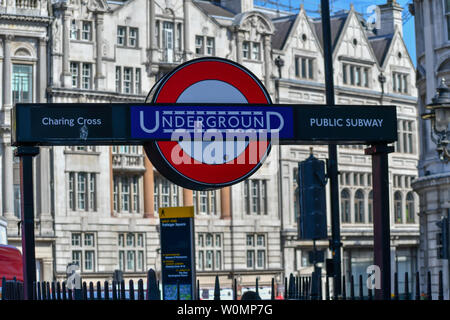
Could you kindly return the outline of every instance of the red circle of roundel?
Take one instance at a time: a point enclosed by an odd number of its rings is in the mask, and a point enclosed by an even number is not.
[[[221,164],[210,164],[198,162],[185,153],[178,145],[177,141],[157,141],[146,143],[144,147],[147,155],[158,171],[173,182],[183,187],[198,190],[212,189],[227,186],[242,181],[256,171],[270,152],[271,145],[269,141],[260,142],[250,141],[244,151],[231,161]],[[160,80],[150,92],[147,102],[156,103],[176,103],[181,94],[189,87],[199,82],[207,80],[216,80],[224,82],[238,90],[244,96],[248,103],[261,104],[271,104],[270,96],[260,81],[249,71],[243,67],[231,61],[220,58],[200,58],[185,63],[179,66]],[[188,163],[176,164],[171,158],[174,148],[178,148],[180,155],[193,159]],[[249,152],[257,150],[257,155],[251,157]]]

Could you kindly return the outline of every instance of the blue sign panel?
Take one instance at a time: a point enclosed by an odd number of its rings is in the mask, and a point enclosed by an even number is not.
[[[131,124],[131,138],[142,139],[162,139],[173,140],[174,135],[181,133],[194,133],[216,132],[224,134],[228,133],[232,134],[237,133],[250,133],[267,134],[267,139],[277,134],[280,139],[292,139],[294,136],[293,112],[292,107],[284,107],[256,106],[248,105],[244,106],[222,105],[185,105],[181,108],[180,106],[155,105],[149,106],[132,106],[130,110]]]

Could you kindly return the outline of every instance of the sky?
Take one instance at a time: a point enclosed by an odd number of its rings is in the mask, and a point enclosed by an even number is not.
[[[408,12],[408,3],[413,2],[410,0],[396,0],[404,8],[403,15],[404,18],[409,17],[403,25],[403,34],[404,40],[413,63],[416,65],[415,33],[414,24],[414,17]],[[270,6],[274,7],[277,1],[285,7],[278,7],[282,10],[286,10],[287,6],[291,6],[296,12],[302,3],[308,15],[313,16],[318,16],[320,12],[320,0],[255,0],[255,4],[258,5],[264,4],[266,6],[270,7]],[[354,4],[355,10],[363,14],[366,19],[371,15],[369,7],[374,4],[385,4],[387,0],[330,0],[330,9],[332,13],[344,9],[349,10],[351,2]]]

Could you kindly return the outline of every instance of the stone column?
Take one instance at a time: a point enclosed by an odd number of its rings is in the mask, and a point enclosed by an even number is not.
[[[184,8],[184,34],[183,38],[184,44],[184,51],[186,54],[186,60],[188,60],[192,53],[190,50],[190,35],[191,37],[190,30],[190,4],[191,0],[184,0],[184,4],[183,2]]]
[[[112,146],[110,146],[109,149],[109,155],[110,177],[110,206],[111,216],[114,216],[114,180],[113,161],[113,157]]]
[[[14,201],[13,178],[13,168],[12,149],[10,143],[5,143],[2,144],[3,150],[2,164],[3,170],[3,185],[2,195],[3,205],[3,215],[9,217],[14,217]],[[4,141],[9,141],[9,135],[3,137]]]
[[[231,219],[231,187],[227,187],[220,189],[221,203],[221,219]]]
[[[155,0],[150,0],[149,6],[150,4],[149,13],[149,47],[150,51],[151,51],[157,47],[157,44],[155,43],[156,39],[155,34],[155,22],[156,24],[155,17]]]
[[[242,64],[243,60],[242,43],[243,45],[244,35],[238,30],[236,30],[236,59],[239,64]]]
[[[192,190],[183,188],[183,206],[193,206],[193,192]]]
[[[3,105],[2,112],[3,120],[2,118],[4,124],[10,124],[10,119],[8,115],[10,110],[12,107],[12,93],[11,89],[12,77],[11,49],[11,42],[15,37],[11,35],[6,35],[4,39],[3,46],[4,47],[3,52],[4,57],[3,58]]]
[[[72,85],[71,81],[72,81],[71,77],[70,68],[69,56],[70,42],[70,32],[71,14],[69,10],[67,10],[67,5],[61,8],[65,11],[63,11],[63,49],[62,47],[63,54],[62,64],[63,63],[62,69],[63,73],[61,74],[63,87],[70,88]]]
[[[46,102],[46,98],[47,76],[47,42],[48,38],[46,37],[41,37],[43,38],[39,38],[39,72],[38,87],[38,91],[37,98],[38,102]]]
[[[271,81],[270,77],[272,70],[272,64],[270,52],[271,48],[271,35],[265,35],[264,38],[263,42],[264,48],[264,58],[265,72],[265,76],[264,80],[266,89],[270,92],[272,92],[271,87]]]
[[[103,74],[102,50],[103,44],[103,26],[104,18],[102,13],[97,13],[95,22],[96,24],[96,65],[95,84],[96,90],[105,90],[105,77]]]
[[[2,140],[3,141],[2,148],[2,167],[3,171],[2,173],[3,177],[2,190],[3,214],[5,216],[12,217],[14,214],[14,203],[13,180],[13,174],[12,151],[10,143],[9,144],[10,137],[10,133],[4,133]],[[10,111],[12,107],[12,93],[11,88],[12,78],[11,47],[11,42],[13,39],[13,35],[6,35],[4,39],[3,60],[3,95],[2,118],[3,125],[10,126]]]
[[[144,218],[149,218],[154,217],[154,177],[153,166],[152,164],[146,155],[144,155],[144,164],[146,170],[144,176]]]
[[[41,147],[39,155],[36,159],[36,173],[37,177],[36,182],[36,190],[37,204],[39,204],[38,210],[39,210],[37,215],[40,219],[41,235],[53,235],[53,226],[51,212],[51,207],[50,205],[51,201],[50,178],[50,152],[48,147]]]

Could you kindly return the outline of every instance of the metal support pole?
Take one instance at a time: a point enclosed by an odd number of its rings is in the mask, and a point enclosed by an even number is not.
[[[373,189],[373,209],[374,213],[373,217],[374,233],[374,264],[380,268],[381,275],[381,288],[375,288],[375,299],[380,300],[390,300],[391,282],[390,240],[390,224],[389,201],[389,187],[388,154],[394,151],[394,147],[383,144],[373,145],[365,150],[365,155],[372,155]]]
[[[15,151],[15,156],[20,157],[20,176],[21,208],[21,217],[22,245],[23,265],[24,287],[24,300],[33,300],[33,284],[36,280],[35,244],[34,233],[34,213],[33,190],[33,157],[39,154],[39,147],[18,147]]]
[[[328,145],[328,170],[327,174],[330,182],[331,226],[332,238],[330,244],[330,249],[332,253],[333,262],[334,278],[338,281],[334,281],[333,288],[335,298],[341,294],[341,285],[340,281],[341,277],[341,254],[340,227],[339,200],[338,170],[337,155],[337,145]],[[324,55],[326,94],[326,100],[328,106],[335,106],[334,91],[333,69],[332,60],[332,49],[331,34],[330,19],[329,0],[321,0],[321,10],[322,22]]]

